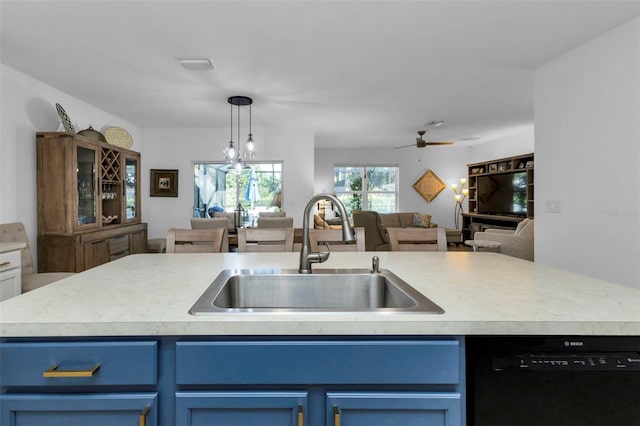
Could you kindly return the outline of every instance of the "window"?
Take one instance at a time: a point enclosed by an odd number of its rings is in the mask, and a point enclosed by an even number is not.
[[[208,217],[207,212],[211,210],[233,212],[239,203],[248,213],[250,219],[256,218],[260,211],[280,211],[282,201],[282,162],[244,162],[245,168],[238,173],[233,166],[223,162],[217,163],[210,163],[194,162],[194,217]]]
[[[335,166],[334,171],[334,191],[336,195],[344,204],[349,214],[354,210],[372,210],[383,213],[393,212],[397,210],[398,198],[398,167],[394,166]]]

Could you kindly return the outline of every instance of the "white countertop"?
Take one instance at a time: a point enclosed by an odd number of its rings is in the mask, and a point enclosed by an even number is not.
[[[26,247],[26,243],[22,242],[0,242],[0,253],[3,253],[18,250],[23,248]]]
[[[379,256],[381,268],[389,269],[443,308],[445,314],[308,313],[269,314],[265,313],[223,313],[206,316],[192,316],[187,312],[221,269],[242,268],[298,268],[299,253],[152,254],[131,255],[0,303],[0,337],[181,335],[474,335],[478,334],[607,335],[640,335],[640,290],[609,283],[495,253],[450,252],[446,253],[417,253],[367,252],[363,253],[332,253],[328,261],[313,268],[370,268],[372,254]]]

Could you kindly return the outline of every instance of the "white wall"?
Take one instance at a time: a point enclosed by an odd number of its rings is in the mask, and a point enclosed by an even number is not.
[[[149,238],[157,238],[166,236],[167,230],[172,227],[183,227],[190,228],[190,219],[193,214],[193,198],[194,192],[193,161],[222,161],[222,152],[229,140],[229,128],[184,128],[160,129],[156,128],[142,130],[147,148],[142,158],[142,220],[148,223]],[[253,128],[253,134],[257,145],[259,161],[283,161],[283,202],[282,209],[290,216],[294,217],[294,226],[302,227],[302,214],[306,203],[313,194],[314,165],[313,158],[314,133],[310,130],[291,128],[287,129]],[[149,181],[150,169],[179,169],[178,197],[149,197]]]
[[[37,218],[36,213],[36,131],[56,131],[59,121],[55,106],[59,102],[68,114],[77,131],[85,129],[92,125],[97,131],[112,126],[119,126],[128,130],[132,135],[134,142],[133,150],[139,151],[142,147],[139,129],[127,121],[107,113],[9,67],[1,64],[0,73],[0,121],[0,223],[23,222],[27,231],[34,259],[36,255]]]
[[[399,194],[399,211],[416,211],[431,214],[433,222],[449,228],[455,228],[454,216],[455,200],[449,185],[468,175],[466,165],[473,162],[488,161],[494,159],[533,152],[533,129],[529,126],[520,133],[504,137],[498,140],[489,141],[473,147],[445,147],[390,149],[315,149],[315,162],[316,174],[314,188],[315,192],[333,192],[333,166],[338,165],[395,165],[400,167]],[[416,192],[412,186],[429,168],[448,186],[436,198],[429,203]],[[465,202],[465,212],[469,211]]]
[[[470,155],[468,159],[468,163],[473,163],[489,161],[496,159],[521,155],[535,152],[534,131],[533,125],[528,126],[524,126],[515,133],[504,136],[500,138],[473,146],[470,150]]]
[[[640,75],[640,19],[636,19],[573,50],[538,69],[535,81],[536,175],[536,240],[535,255],[536,261],[614,282],[640,288]],[[553,213],[545,211],[548,203],[559,203],[560,212]]]

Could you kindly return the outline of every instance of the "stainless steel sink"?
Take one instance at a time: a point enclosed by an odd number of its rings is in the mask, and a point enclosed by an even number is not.
[[[427,313],[442,314],[444,310],[390,271],[383,269],[378,273],[372,273],[365,269],[319,269],[310,274],[299,274],[297,270],[265,269],[254,269],[250,270],[225,270],[221,272],[188,312],[194,315],[203,315],[217,313],[270,312],[359,312]]]

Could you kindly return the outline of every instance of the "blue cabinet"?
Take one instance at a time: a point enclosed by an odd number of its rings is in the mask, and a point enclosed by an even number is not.
[[[157,401],[159,396],[156,391],[158,366],[157,359],[158,342],[152,341],[110,341],[106,342],[4,342],[0,344],[0,383],[2,387],[0,398],[0,424],[10,426],[26,426],[45,425],[49,426],[124,425],[158,426]]]
[[[58,426],[94,425],[195,426],[204,425],[275,426],[394,426],[398,425],[465,426],[465,402],[464,339],[459,337],[311,338],[233,338],[164,336],[148,342],[142,337],[103,340],[79,339],[68,340],[8,339],[0,340],[0,424],[12,426],[51,425]]]
[[[254,392],[227,392],[177,392],[176,397],[176,426],[240,425],[245,426],[305,426],[305,414],[307,410],[307,392],[280,392],[276,391]]]
[[[317,383],[326,384],[360,384],[393,385],[456,384],[460,382],[461,373],[460,362],[460,344],[458,340],[295,340],[253,341],[178,341],[176,349],[176,380],[179,385],[225,384],[304,385]]]
[[[461,397],[460,393],[442,392],[328,392],[326,403],[326,426],[394,426],[398,425],[407,426],[457,426],[462,424],[461,415]]]
[[[62,394],[56,395],[31,393],[33,394],[16,394],[4,395],[0,397],[0,424],[8,426],[99,426],[128,425],[153,426],[157,425],[157,393],[126,393]]]
[[[177,392],[176,415],[178,426],[214,424],[299,426],[394,426],[399,425],[464,426],[464,392],[463,339],[415,339],[406,340],[387,339],[369,340],[362,339],[328,340],[180,341],[176,344],[176,382],[178,389],[199,388],[203,391]],[[242,390],[229,392],[229,388]]]

